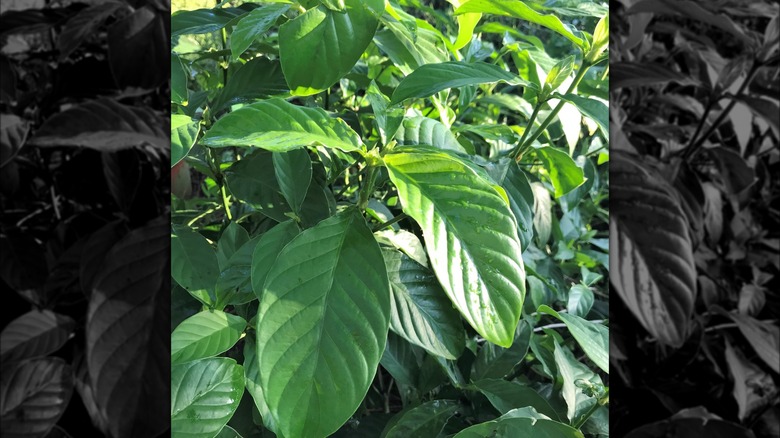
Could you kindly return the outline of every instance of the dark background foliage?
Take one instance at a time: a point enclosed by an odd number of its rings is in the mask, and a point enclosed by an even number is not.
[[[2,362],[2,436],[157,436],[168,427],[168,340],[152,337],[151,317],[168,325],[169,311],[158,291],[167,291],[169,199],[168,100],[169,3],[160,0],[5,2],[0,21],[0,71],[0,111],[3,120],[0,135],[0,273],[3,303]],[[25,380],[25,369],[47,376],[46,381]],[[32,405],[54,394],[62,398],[60,403]],[[27,399],[13,398],[21,390],[27,391]],[[31,420],[36,408],[44,420]],[[157,371],[150,370],[157,361],[163,363]]]
[[[778,65],[779,9],[777,2],[705,1],[684,2],[623,0],[611,3],[611,146],[614,152],[611,173],[611,291],[620,297],[611,303],[611,365],[617,372],[612,383],[612,433],[616,436],[745,437],[778,435],[778,341],[780,216],[777,209],[780,170]]]

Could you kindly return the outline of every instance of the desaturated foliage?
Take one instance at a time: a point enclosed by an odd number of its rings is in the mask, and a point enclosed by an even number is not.
[[[780,360],[778,281],[780,238],[780,216],[777,211],[779,163],[780,27],[777,2],[634,1],[621,0],[611,36],[611,131],[613,154],[611,172],[610,237],[612,290],[621,298],[611,303],[611,365],[620,372],[614,391],[612,431],[618,436],[721,437],[777,436]]]
[[[173,436],[205,437],[377,437],[608,436],[607,236],[608,94],[607,70],[608,12],[605,4],[573,1],[549,6],[512,0],[412,1],[311,0],[295,2],[239,2],[174,11],[172,18],[172,229],[171,416]]]
[[[0,417],[3,437],[67,437],[71,436],[156,437],[169,428],[167,395],[169,391],[167,329],[169,318],[169,200],[167,164],[169,159],[168,104],[168,9],[162,2],[128,1],[73,1],[28,9],[37,2],[17,3],[0,15],[1,72],[0,97],[0,272],[3,294],[3,316],[10,316],[0,334]],[[162,63],[166,68],[148,68]]]

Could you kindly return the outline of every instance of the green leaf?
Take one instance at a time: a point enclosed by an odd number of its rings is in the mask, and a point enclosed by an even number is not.
[[[501,184],[505,191],[509,200],[511,210],[516,218],[517,224],[518,235],[523,252],[528,247],[533,236],[534,206],[534,193],[530,183],[526,175],[520,168],[515,161],[510,163],[505,177]]]
[[[453,438],[477,438],[512,437],[567,438],[584,438],[583,434],[570,426],[541,417],[540,415],[526,409],[515,409],[494,420],[474,425],[456,434]]]
[[[75,321],[70,317],[47,310],[31,310],[8,323],[0,334],[0,358],[5,364],[25,359],[46,356],[56,351],[64,345],[72,334],[75,328]]]
[[[185,158],[197,140],[200,130],[200,123],[185,115],[175,114],[171,116],[171,167],[175,166],[178,162]]]
[[[609,138],[609,107],[601,101],[580,96],[573,94],[568,94],[564,95],[556,94],[555,97],[560,98],[571,103],[579,110],[582,115],[591,119],[599,126],[599,129],[606,138]]]
[[[705,23],[729,33],[745,44],[751,44],[752,40],[745,32],[743,28],[736,23],[726,14],[712,12],[693,1],[685,0],[682,1],[678,0],[673,1],[665,0],[643,0],[633,4],[627,12],[631,14],[647,12],[659,15],[665,14],[681,16],[685,18]]]
[[[288,203],[292,208],[293,212],[299,215],[310,185],[312,177],[312,163],[308,151],[304,149],[300,149],[287,152],[273,152],[272,157],[276,178],[282,193]]]
[[[250,240],[248,232],[240,225],[235,221],[229,223],[222,233],[217,244],[216,256],[221,270],[223,270],[227,267],[228,261],[244,244]]]
[[[214,9],[200,9],[188,11],[180,11],[174,12],[171,16],[171,38],[188,34],[202,34],[216,32],[226,26],[237,17],[246,13],[246,11],[238,8],[216,8]]]
[[[222,308],[228,304],[242,304],[250,302],[256,298],[252,287],[251,280],[252,259],[256,246],[260,239],[260,235],[248,241],[238,248],[225,263],[221,271],[216,284],[215,290],[217,301],[216,308]]]
[[[245,320],[239,316],[233,315],[219,311],[212,310],[200,312],[184,320],[171,334],[171,364],[178,364],[218,355],[230,349],[240,338],[247,324]]]
[[[253,289],[257,297],[260,299],[267,275],[283,248],[296,236],[301,232],[298,226],[292,219],[275,226],[264,234],[260,239],[254,251],[252,261],[251,280]]]
[[[283,248],[266,278],[258,312],[257,340],[260,380],[266,402],[282,436],[326,436],[334,432],[351,417],[362,401],[372,381],[385,345],[390,317],[390,290],[379,247],[360,213],[353,208],[332,217],[301,233]]]
[[[172,53],[171,56],[171,102],[186,106],[189,97],[187,88],[189,75],[184,65],[181,60],[177,55]]]
[[[545,80],[544,89],[548,93],[556,90],[565,80],[569,78],[573,70],[575,62],[574,56],[570,55],[565,58],[558,61],[549,72]]]
[[[344,0],[318,0],[322,5],[333,11],[342,12],[346,10],[346,6]]]
[[[204,236],[185,226],[174,225],[171,237],[171,275],[177,283],[206,305],[215,305],[215,298],[207,291],[213,291],[219,274],[218,261],[214,250]]]
[[[496,65],[483,62],[468,63],[452,61],[433,64],[422,65],[402,80],[394,92],[391,101],[393,105],[410,98],[425,98],[445,89],[503,81],[513,85],[529,85],[526,81]]]
[[[277,60],[270,60],[264,57],[257,57],[248,61],[230,76],[226,85],[219,92],[213,103],[214,112],[218,113],[232,105],[255,102],[259,99],[263,99],[272,96],[280,96],[288,94],[289,90],[281,70],[281,63]]]
[[[308,146],[320,145],[349,152],[364,148],[359,136],[342,119],[332,119],[322,108],[307,108],[294,105],[282,99],[275,98],[243,107],[223,117],[216,122],[203,138],[202,144],[213,147],[246,146],[254,146],[276,152],[284,152]]]
[[[382,93],[376,83],[373,79],[366,93],[366,97],[369,101],[373,110],[377,127],[383,144],[386,145],[397,131],[401,124],[404,118],[402,109],[397,107],[390,107],[390,99]]]
[[[256,407],[262,418],[263,425],[270,430],[276,433],[276,427],[264,398],[262,389],[260,385],[257,356],[256,355],[256,339],[251,335],[247,335],[244,344],[244,362],[245,386],[253,399]]]
[[[506,202],[491,182],[484,180],[470,167],[444,152],[401,152],[387,155],[383,158],[392,181],[396,186],[405,212],[417,221],[422,228],[432,267],[449,297],[472,327],[486,339],[507,348],[512,344],[525,293],[525,277],[517,231],[517,225]]]
[[[238,60],[241,55],[248,49],[252,42],[271,28],[280,16],[290,9],[290,5],[279,3],[277,4],[270,4],[253,10],[242,18],[237,24],[230,37],[230,47],[233,60]]]
[[[401,411],[390,422],[380,436],[382,438],[437,437],[442,430],[447,422],[458,410],[460,406],[458,402],[453,400],[433,400],[412,408]]]
[[[399,384],[406,385],[410,387],[416,387],[420,373],[420,367],[415,352],[415,347],[407,341],[394,333],[390,332],[387,339],[386,347],[381,358],[381,364]]]
[[[534,149],[536,156],[542,161],[545,172],[553,186],[555,198],[558,198],[580,186],[585,182],[584,172],[565,151],[555,148],[546,146]]]
[[[313,8],[281,26],[279,32],[279,49],[282,66],[286,80],[293,94],[303,96],[315,94],[327,89],[337,82],[352,69],[371,42],[379,23],[370,7],[359,0],[344,0],[346,12],[335,12],[324,6]]]
[[[466,152],[452,132],[441,122],[425,117],[420,116],[404,118],[403,122],[396,132],[393,139],[400,145],[428,145],[440,149],[452,151],[465,154]]]
[[[594,293],[590,288],[582,284],[575,284],[570,289],[568,295],[567,310],[570,315],[572,315],[584,318],[590,311],[594,303]]]
[[[563,386],[561,390],[562,396],[567,404],[567,416],[570,420],[572,424],[578,424],[582,421],[583,417],[597,402],[596,398],[585,394],[581,386],[583,381],[590,382],[590,384],[597,386],[603,386],[601,378],[587,367],[576,359],[571,351],[567,348],[560,345],[556,339],[554,355],[556,364],[561,377],[563,381]]]
[[[458,313],[452,306],[432,272],[397,250],[384,249],[383,254],[392,292],[392,299],[391,329],[410,342],[425,349],[432,354],[453,360],[459,357],[465,346],[465,333]]]
[[[481,346],[474,363],[474,369],[471,379],[476,380],[488,378],[502,378],[511,372],[515,366],[522,362],[527,353],[529,347],[530,339],[533,333],[533,327],[526,320],[520,320],[513,345],[508,348],[502,348],[489,343],[486,343]]]
[[[533,228],[536,232],[537,242],[540,247],[544,247],[549,240],[552,230],[552,200],[549,192],[543,184],[536,182],[531,183],[531,188],[533,192],[534,200]]]
[[[701,86],[698,81],[691,77],[681,73],[672,70],[662,65],[643,62],[617,62],[610,65],[610,72],[609,85],[611,90],[615,90],[626,87],[647,87],[657,85],[665,85],[670,82],[674,82],[682,86]]]
[[[588,357],[600,368],[606,373],[609,374],[609,331],[607,327],[583,319],[575,315],[557,312],[546,305],[541,305],[537,311],[546,313],[557,318],[566,324],[572,335],[582,348]]]
[[[501,379],[485,379],[474,382],[473,386],[485,395],[493,406],[503,415],[516,408],[531,406],[537,411],[553,419],[558,419],[558,415],[545,398],[532,388],[515,381],[509,381]]]
[[[244,388],[244,374],[243,367],[230,358],[217,357],[171,366],[171,437],[211,438],[218,434],[231,418],[239,404]]]
[[[417,68],[425,64],[445,62],[450,59],[443,42],[435,32],[424,28],[417,28],[413,31],[404,23],[389,19],[386,15],[383,19],[384,28],[377,32],[374,38],[375,44],[390,58],[394,65],[406,75],[410,74]],[[412,20],[413,26],[417,25]]]
[[[521,1],[513,0],[470,0],[464,4],[455,11],[456,14],[473,13],[485,13],[512,17],[522,19],[545,27],[556,32],[570,40],[579,47],[585,49],[587,42],[580,38],[575,33],[579,34],[578,30],[573,31],[556,16],[551,14],[541,14],[536,11]]]
[[[285,222],[288,218],[284,213],[292,211],[281,193],[281,189],[276,178],[271,153],[263,150],[259,150],[245,156],[242,160],[235,162],[224,173],[229,190],[234,196],[242,201],[250,204],[260,213],[278,222]]]

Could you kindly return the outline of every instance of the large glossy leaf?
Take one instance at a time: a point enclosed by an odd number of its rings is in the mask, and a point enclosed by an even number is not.
[[[6,367],[0,377],[0,421],[2,425],[2,435],[9,438],[44,437],[57,422],[68,406],[74,387],[73,373],[69,365],[59,358],[47,357],[20,362],[14,366]]]
[[[214,147],[243,146],[254,146],[276,152],[283,152],[308,146],[320,145],[348,152],[363,148],[362,140],[343,120],[331,118],[322,108],[311,108],[296,106],[282,99],[271,99],[243,107],[219,119],[202,139],[204,145]]]
[[[506,437],[562,438],[584,438],[582,432],[567,425],[541,417],[537,414],[529,416],[525,409],[515,409],[494,420],[472,426],[456,434],[453,438],[481,438]]]
[[[460,406],[458,402],[453,400],[434,400],[398,413],[395,418],[391,420],[380,436],[382,438],[437,437],[447,422],[458,410]]]
[[[421,116],[415,117],[405,118],[396,132],[393,138],[399,145],[427,145],[442,149],[449,150],[465,154],[466,152],[452,132],[442,123],[433,119]]]
[[[410,98],[425,98],[445,89],[503,81],[513,85],[528,85],[524,80],[496,65],[483,62],[466,63],[453,61],[434,64],[427,64],[419,67],[402,80],[394,92],[391,101],[394,105]]]
[[[185,115],[174,114],[171,117],[171,166],[172,167],[185,158],[196,142],[200,129],[200,123]]]
[[[663,344],[680,347],[687,338],[696,292],[696,276],[691,239],[685,214],[671,185],[635,158],[627,154],[613,154],[611,158],[610,185],[610,260],[611,282],[621,298],[643,326]]]
[[[171,275],[177,283],[205,304],[213,305],[216,299],[207,292],[214,289],[219,273],[219,267],[215,251],[204,237],[187,226],[174,226],[171,236]]]
[[[170,381],[167,370],[169,366],[170,320],[170,264],[169,217],[165,215],[143,227],[129,233],[112,248],[106,256],[100,273],[95,278],[87,314],[86,335],[86,356],[90,380],[96,403],[101,408],[113,437],[157,436],[170,426],[164,414],[167,408],[167,401],[159,397],[160,392],[166,392]]]
[[[350,71],[371,42],[379,22],[369,3],[376,5],[379,1],[344,0],[345,12],[333,11],[322,5],[311,9],[281,26],[279,32],[279,46],[280,56],[286,80],[294,94],[301,95],[315,94],[330,87]]]
[[[281,435],[323,437],[334,432],[347,421],[361,403],[373,378],[385,345],[390,317],[390,290],[380,250],[364,219],[357,210],[350,209],[332,217],[301,233],[283,248],[266,278],[258,312],[257,340],[260,382],[266,402]]]
[[[576,33],[565,24],[554,14],[541,14],[527,5],[523,1],[511,0],[469,0],[456,10],[456,14],[471,13],[483,13],[507,16],[518,18],[538,24],[556,32],[565,37],[580,47],[584,48],[585,42]]]
[[[387,249],[383,253],[392,292],[392,306],[391,329],[410,342],[423,348],[435,355],[450,359],[457,359],[465,346],[465,333],[458,313],[452,306],[433,273],[400,251]]]
[[[507,203],[491,183],[481,177],[469,166],[444,152],[416,152],[402,150],[383,157],[392,181],[396,186],[405,212],[415,219],[422,228],[432,267],[447,294],[472,327],[486,339],[507,348],[512,344],[525,293],[525,276],[517,230],[517,225]]]
[[[567,313],[559,313],[545,305],[539,306],[539,311],[553,316],[564,322],[574,338],[579,343],[583,350],[594,363],[606,373],[609,373],[609,330],[606,326],[588,321],[578,316]]]
[[[234,414],[244,391],[244,372],[243,367],[230,358],[219,357],[199,360],[171,367],[170,380],[171,384],[170,417],[171,437],[214,438]]]
[[[64,345],[72,334],[75,327],[75,321],[70,317],[58,314],[48,310],[32,310],[11,321],[0,334],[0,358],[4,364],[24,359],[45,356],[57,350]]]
[[[212,310],[198,313],[184,320],[171,334],[171,364],[179,364],[217,355],[226,351],[238,341],[246,326],[246,321],[239,316],[226,313],[221,311]]]
[[[516,408],[531,406],[537,411],[553,419],[558,419],[558,414],[550,405],[548,401],[532,388],[515,381],[509,381],[501,379],[485,379],[474,382],[474,386],[487,397],[491,404],[503,415]]]
[[[281,65],[278,60],[270,60],[264,57],[257,57],[248,61],[230,76],[226,85],[220,91],[213,103],[214,111],[219,112],[233,105],[244,103],[252,103],[259,99],[275,96],[286,95],[289,91],[281,70]]]
[[[230,45],[232,57],[235,61],[247,50],[254,40],[268,31],[282,14],[289,10],[290,5],[281,3],[277,4],[270,4],[260,8],[255,9],[242,18],[237,24],[230,37]]]
[[[143,107],[131,107],[106,98],[88,102],[67,110],[48,118],[38,130],[29,143],[41,147],[78,146],[109,152],[149,144],[161,150],[170,150],[170,140],[166,124],[161,122],[161,116]]]

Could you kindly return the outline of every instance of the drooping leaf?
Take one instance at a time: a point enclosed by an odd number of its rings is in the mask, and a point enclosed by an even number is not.
[[[733,395],[739,407],[738,418],[743,422],[758,410],[773,402],[773,397],[779,392],[772,377],[758,366],[747,359],[739,348],[733,346],[726,338],[725,358],[734,381]]]
[[[256,341],[253,335],[247,335],[244,344],[244,361],[243,365],[244,369],[245,383],[247,390],[251,396],[258,411],[261,415],[264,426],[275,433],[277,433],[276,427],[264,398],[262,388],[260,384],[258,368],[259,363],[256,354]]]
[[[432,437],[438,436],[449,419],[456,413],[460,406],[458,402],[453,400],[433,400],[407,410],[399,412],[394,419],[392,419],[380,436],[382,438],[406,438],[419,436]]]
[[[627,87],[645,87],[655,85],[661,85],[674,82],[680,85],[699,85],[698,81],[682,73],[671,70],[664,66],[657,64],[633,62],[617,62],[610,65],[610,89],[614,90]]]
[[[174,12],[171,16],[171,38],[188,34],[198,34],[211,33],[220,30],[238,17],[244,15],[247,11],[236,8],[215,8],[211,9],[185,10]]]
[[[533,333],[532,327],[526,320],[521,320],[518,326],[514,342],[510,348],[503,348],[492,344],[486,343],[481,346],[474,363],[474,369],[470,379],[475,380],[494,378],[502,378],[511,372],[524,358],[527,354],[531,337]]]
[[[777,373],[780,373],[780,328],[767,322],[762,322],[750,316],[740,314],[736,312],[726,312],[717,306],[715,310],[734,321],[743,335],[761,359],[773,370]]]
[[[165,215],[128,234],[113,247],[106,256],[100,273],[95,277],[87,314],[86,335],[86,356],[91,386],[93,390],[96,404],[101,407],[112,436],[119,438],[139,436],[157,436],[170,426],[165,413],[168,403],[159,397],[160,392],[166,392],[170,381],[167,371],[170,362],[168,350],[170,323],[170,268],[169,217]]]
[[[557,312],[546,305],[539,306],[539,311],[553,316],[564,322],[574,338],[580,345],[591,360],[606,373],[609,373],[609,332],[608,328],[600,324],[593,323],[573,314]]]
[[[249,240],[238,248],[225,262],[217,280],[215,288],[215,292],[217,299],[217,308],[221,308],[227,305],[235,305],[248,303],[256,298],[251,281],[252,261],[256,246],[262,237],[258,236]]]
[[[307,150],[303,149],[299,149],[286,152],[273,152],[272,157],[276,178],[283,195],[292,209],[294,213],[299,214],[309,189],[312,177],[312,162]]]
[[[386,346],[381,358],[380,362],[383,368],[388,371],[393,378],[400,384],[412,387],[416,386],[421,372],[417,357],[413,346],[407,341],[391,331],[388,335]]]
[[[474,382],[474,386],[487,397],[491,404],[503,415],[514,409],[530,406],[540,413],[546,415],[551,418],[558,420],[558,414],[550,405],[548,401],[532,388],[515,381],[509,381],[501,379],[484,379]]]
[[[73,373],[69,365],[62,358],[52,357],[44,357],[17,363],[6,368],[0,375],[0,421],[2,425],[3,436],[14,437],[25,437],[46,436],[65,411],[70,401],[74,385]]]
[[[162,15],[150,4],[135,10],[130,14],[118,20],[108,28],[108,59],[112,74],[117,84],[121,87],[136,87],[146,89],[153,89],[170,79],[167,70],[156,68],[147,68],[151,65],[166,65],[169,61],[169,37],[164,20],[168,19],[167,14]]]
[[[171,389],[170,412],[170,424],[172,436],[177,437],[209,438],[215,436],[231,418],[237,408],[244,390],[244,368],[231,358],[218,357],[200,360],[172,366],[170,378]]]
[[[225,171],[227,185],[233,195],[242,201],[251,204],[257,211],[270,218],[279,222],[283,222],[289,219],[284,213],[292,211],[281,192],[276,176],[271,153],[266,151],[258,150],[246,156],[241,160],[234,163]]]
[[[189,97],[188,86],[189,75],[180,57],[172,53],[171,56],[171,102],[187,106]]]
[[[333,11],[324,6],[319,6],[311,9],[281,26],[279,32],[279,45],[280,57],[285,77],[293,94],[305,96],[315,94],[330,87],[350,71],[371,42],[379,22],[369,3],[378,1],[365,2],[358,0],[344,0],[346,11],[342,12]]]
[[[171,168],[184,159],[195,144],[200,130],[200,123],[185,115],[173,114],[171,118]]]
[[[512,344],[525,293],[525,275],[523,267],[516,223],[505,200],[490,182],[483,179],[470,167],[446,153],[401,151],[383,157],[391,179],[396,186],[405,212],[417,221],[422,228],[432,267],[447,294],[472,327],[486,339],[506,348]]]
[[[552,200],[549,191],[544,185],[539,182],[534,181],[531,185],[534,200],[533,205],[534,210],[533,219],[533,227],[536,233],[536,240],[539,246],[545,246],[549,240],[552,230]]]
[[[356,410],[369,388],[384,348],[390,317],[390,290],[379,247],[361,215],[353,208],[325,220],[298,235],[284,247],[269,272],[264,285],[258,313],[257,340],[260,381],[264,396],[279,432],[285,436],[325,436],[336,431]]]
[[[693,257],[693,250],[685,214],[672,186],[659,175],[628,154],[613,154],[611,159],[610,180],[610,240],[611,282],[618,294],[645,329],[664,344],[679,347],[687,339],[696,291],[696,274]]]
[[[216,255],[220,269],[223,270],[227,267],[228,260],[246,243],[250,240],[249,234],[244,227],[233,221],[228,224],[223,231],[217,243]]]
[[[266,98],[270,96],[281,96],[290,93],[281,70],[281,63],[277,60],[271,60],[265,57],[257,57],[248,61],[230,76],[226,85],[219,92],[213,103],[214,112],[219,112],[233,105],[245,103],[252,103],[259,99]]]
[[[393,138],[399,145],[427,145],[446,150],[462,153],[466,153],[465,149],[460,144],[452,132],[442,123],[433,119],[421,117],[405,118],[397,130]]]
[[[75,320],[65,315],[58,314],[49,310],[32,310],[11,321],[0,334],[0,358],[4,364],[35,357],[45,356],[57,350],[64,345],[72,334],[75,327]]]
[[[474,425],[463,430],[455,435],[454,438],[480,438],[503,437],[531,437],[584,438],[582,432],[568,425],[541,417],[537,414],[524,409],[515,409],[494,420]]]
[[[281,3],[271,4],[253,10],[244,16],[236,25],[230,37],[230,44],[232,59],[236,60],[247,50],[254,40],[269,30],[281,15],[289,10],[290,5]]]
[[[568,94],[564,95],[556,95],[556,96],[573,104],[580,112],[584,116],[589,118],[595,122],[598,126],[605,138],[609,138],[609,109],[606,104],[598,100],[584,97],[574,94]]]
[[[308,146],[320,145],[349,152],[363,148],[362,140],[342,119],[332,119],[322,108],[310,108],[293,105],[282,99],[276,98],[245,106],[219,119],[202,139],[202,144],[213,147],[244,146],[254,146],[275,152],[284,152]]]
[[[561,394],[567,405],[567,416],[573,425],[581,422],[583,418],[597,402],[596,398],[586,394],[581,385],[586,384],[591,384],[595,386],[602,386],[601,378],[591,370],[575,358],[573,353],[567,348],[560,345],[556,339],[554,354],[555,362],[559,373],[563,382]]]
[[[228,350],[238,341],[246,326],[246,321],[239,316],[215,310],[199,312],[183,321],[170,335],[171,351],[171,364],[180,364],[204,358],[215,356]]]
[[[465,334],[457,311],[453,308],[432,272],[397,250],[383,250],[383,254],[392,292],[391,329],[410,342],[425,349],[435,355],[454,360],[458,358],[465,345]]]
[[[84,41],[95,33],[112,14],[124,6],[121,2],[106,2],[91,6],[80,11],[68,20],[63,27],[58,40],[58,45],[60,53],[59,57],[60,61],[67,59],[69,55],[77,49]]]
[[[207,291],[213,291],[219,274],[218,261],[214,250],[203,236],[188,227],[173,225],[174,232],[171,236],[171,275],[177,283],[205,304],[215,305],[215,297],[211,297]]]
[[[510,201],[510,207],[514,215],[517,222],[518,235],[523,251],[527,248],[530,243],[533,236],[534,204],[534,193],[528,178],[516,163],[510,163],[504,179],[501,183]]]
[[[521,85],[528,86],[529,84],[519,77],[495,65],[482,62],[466,63],[453,61],[434,64],[427,64],[419,67],[401,81],[392,96],[391,103],[396,104],[411,98],[425,98],[445,89],[503,81],[513,85]]]
[[[277,225],[263,235],[260,239],[253,254],[251,276],[252,285],[254,292],[260,299],[267,275],[283,248],[296,236],[301,232],[298,226],[294,221],[286,221]]]
[[[61,112],[47,119],[29,142],[37,147],[48,147],[69,146],[84,147],[109,152],[149,144],[161,150],[170,150],[170,139],[164,123],[160,122],[161,117],[147,108],[126,106],[108,98],[101,98]]]
[[[499,15],[519,18],[545,27],[558,33],[571,41],[578,46],[584,48],[586,42],[576,34],[580,33],[571,29],[566,25],[554,14],[541,14],[521,1],[507,0],[469,0],[456,10],[456,14],[471,13],[482,13]]]

